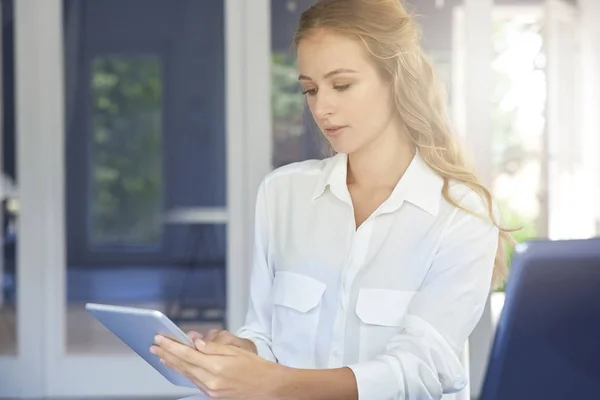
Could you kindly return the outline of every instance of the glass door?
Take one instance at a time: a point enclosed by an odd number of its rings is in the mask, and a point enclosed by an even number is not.
[[[65,128],[65,180],[66,260],[61,324],[54,329],[62,343],[55,355],[59,368],[50,370],[49,391],[51,395],[182,395],[191,392],[170,384],[86,312],[84,307],[87,302],[104,303],[157,309],[162,311],[187,331],[226,327],[226,225],[225,38],[224,1],[119,0],[95,1],[65,0],[64,4]]]
[[[245,318],[256,188],[268,169],[270,105],[268,47],[268,2],[235,0],[108,0],[101,2],[86,0],[49,0],[39,4],[6,1],[15,6],[17,93],[19,208],[18,275],[11,271],[9,263],[2,264],[2,300],[0,336],[0,397],[23,397],[184,396],[194,392],[171,385],[84,311],[85,302],[109,303],[161,309],[185,330],[221,327],[236,330]]]

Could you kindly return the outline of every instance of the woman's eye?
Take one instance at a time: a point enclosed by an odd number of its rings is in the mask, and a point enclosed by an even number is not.
[[[338,91],[344,91],[349,89],[352,85],[351,84],[348,84],[344,85],[334,85],[333,88]],[[317,89],[313,88],[311,89],[306,89],[302,92],[303,94],[304,95],[313,96],[317,94]]]
[[[315,89],[306,89],[301,93],[304,95],[314,96],[316,94],[317,90]]]
[[[339,91],[343,91],[348,90],[351,86],[351,84],[347,84],[345,85],[340,85],[334,86],[335,89]]]

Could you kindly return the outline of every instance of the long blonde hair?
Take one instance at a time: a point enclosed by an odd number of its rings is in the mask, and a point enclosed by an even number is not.
[[[410,14],[400,0],[321,0],[303,12],[292,44],[297,47],[302,39],[322,29],[357,37],[363,42],[373,61],[385,77],[391,81],[394,89],[396,106],[412,140],[425,162],[444,179],[442,195],[450,204],[474,214],[460,205],[449,195],[449,181],[456,181],[464,184],[479,194],[486,202],[489,215],[480,217],[489,218],[500,231],[493,273],[493,287],[497,287],[505,281],[507,273],[505,243],[514,244],[510,230],[501,227],[495,217],[491,193],[478,179],[473,169],[466,161],[461,145],[451,129],[445,105],[445,92],[437,77],[432,65],[425,55],[420,44],[420,31]]]

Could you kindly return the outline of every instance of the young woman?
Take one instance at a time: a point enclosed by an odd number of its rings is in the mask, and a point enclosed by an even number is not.
[[[431,66],[420,47],[417,27],[399,0],[322,0],[303,13],[295,39],[300,81],[313,118],[337,155],[323,160],[311,160],[282,167],[266,176],[257,195],[255,252],[247,323],[234,335],[225,331],[213,331],[205,335],[191,333],[197,344],[195,351],[159,336],[153,350],[168,366],[191,378],[211,398],[242,399],[441,399],[450,399],[468,383],[458,355],[481,316],[492,285],[503,279],[505,267],[502,241],[511,237],[499,227],[491,196],[468,167],[448,123],[444,108],[445,98]]]

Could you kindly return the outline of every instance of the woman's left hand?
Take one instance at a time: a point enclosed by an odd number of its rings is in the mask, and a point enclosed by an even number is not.
[[[273,399],[277,397],[278,390],[275,386],[284,370],[283,366],[266,360],[248,351],[232,346],[211,342],[205,343],[200,339],[195,340],[196,349],[179,343],[158,334],[151,350],[165,365],[190,379],[210,398],[221,399]]]

